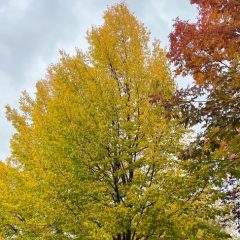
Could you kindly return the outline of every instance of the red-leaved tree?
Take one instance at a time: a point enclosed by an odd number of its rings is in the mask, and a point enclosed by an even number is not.
[[[171,102],[166,103],[167,107],[171,106],[172,111],[174,112],[174,106],[181,109],[181,115],[187,125],[193,126],[197,124],[202,124],[203,130],[189,148],[183,155],[186,159],[190,159],[189,164],[193,171],[204,172],[203,176],[210,179],[216,183],[226,182],[229,178],[235,192],[238,188],[240,175],[240,128],[240,0],[191,0],[191,4],[197,4],[199,12],[198,18],[196,23],[190,23],[176,18],[173,32],[169,35],[170,41],[169,58],[175,67],[176,75],[191,75],[194,80],[193,86],[178,91],[173,98]],[[238,205],[236,205],[234,211],[236,218],[240,219],[239,201],[234,193],[234,198]]]

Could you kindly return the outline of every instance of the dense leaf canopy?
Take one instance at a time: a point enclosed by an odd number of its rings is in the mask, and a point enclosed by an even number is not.
[[[102,26],[92,28],[88,33],[89,50],[83,54],[79,49],[74,57],[62,52],[60,62],[49,67],[47,77],[37,83],[35,100],[25,92],[20,100],[20,112],[7,106],[7,115],[16,130],[11,142],[12,153],[7,164],[1,164],[0,179],[0,234],[3,239],[110,239],[114,240],[167,239],[228,239],[228,235],[221,229],[219,217],[226,210],[217,202],[220,196],[209,180],[187,170],[182,162],[180,155],[186,144],[188,133],[185,127],[178,118],[169,118],[163,103],[171,98],[175,90],[174,82],[171,76],[165,53],[157,41],[150,43],[148,31],[123,4],[117,4],[107,10],[104,15],[104,22]],[[162,101],[155,102],[151,99],[160,94]]]
[[[231,189],[229,193],[230,199],[234,199],[236,205],[234,211],[238,224],[240,219],[239,202],[240,150],[240,13],[240,0],[192,0],[192,4],[197,4],[199,11],[198,21],[195,23],[191,23],[177,19],[175,23],[174,30],[170,35],[170,50],[168,56],[176,68],[176,74],[192,75],[195,81],[193,86],[176,92],[175,97],[170,104],[178,109],[180,105],[182,115],[186,124],[192,126],[199,124],[202,126],[202,131],[194,142],[184,154],[187,159],[191,159],[191,166],[193,171],[199,171],[203,168],[205,173],[207,167],[208,177],[218,184],[224,183],[225,191]],[[226,188],[226,180],[229,183]]]

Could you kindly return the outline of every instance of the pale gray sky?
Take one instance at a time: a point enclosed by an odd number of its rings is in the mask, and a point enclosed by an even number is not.
[[[58,50],[63,49],[69,53],[74,53],[74,47],[86,49],[87,45],[85,38],[86,31],[93,25],[98,25],[102,23],[102,15],[106,7],[118,2],[120,2],[116,0],[14,0],[0,0],[0,159],[4,160],[10,153],[9,141],[14,131],[10,124],[5,117],[5,104],[17,107],[21,91],[26,90],[31,94],[34,94],[36,81],[44,76],[47,66],[51,63],[57,62],[59,57]],[[164,47],[168,47],[168,35],[172,29],[173,19],[179,16],[182,19],[195,20],[197,13],[195,6],[190,5],[190,0],[128,0],[125,1],[138,18],[149,28],[154,38],[160,39]]]

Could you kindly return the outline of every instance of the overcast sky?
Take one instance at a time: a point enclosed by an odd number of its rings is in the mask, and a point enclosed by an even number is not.
[[[85,38],[86,31],[93,25],[98,25],[102,23],[102,15],[106,7],[118,2],[114,0],[0,0],[0,159],[4,160],[10,153],[9,141],[14,131],[10,124],[5,117],[5,104],[17,107],[21,91],[26,90],[32,95],[34,93],[36,81],[44,76],[47,66],[51,63],[57,62],[59,57],[58,50],[63,49],[69,53],[74,53],[74,47],[86,49],[87,45]],[[174,19],[179,16],[182,19],[195,20],[197,13],[195,6],[190,5],[190,0],[129,0],[125,2],[135,14],[150,30],[153,37],[161,40],[163,48],[168,46],[168,34],[170,33]]]

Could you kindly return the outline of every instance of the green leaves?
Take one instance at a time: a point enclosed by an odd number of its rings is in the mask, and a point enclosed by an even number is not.
[[[221,232],[215,216],[221,215],[215,209],[216,198],[212,197],[213,190],[210,184],[184,168],[179,156],[185,145],[183,138],[187,131],[178,118],[170,118],[164,106],[174,93],[175,87],[165,55],[158,42],[153,43],[153,48],[149,48],[149,32],[129,11],[124,3],[109,8],[104,15],[104,24],[91,30],[88,34],[90,49],[85,53],[78,52],[74,57],[63,53],[59,63],[49,67],[47,79],[38,82],[35,100],[30,98],[26,93],[21,100],[21,113],[8,108],[8,116],[16,128],[17,132],[12,141],[12,154],[6,167],[16,181],[10,184],[4,177],[2,181],[6,194],[8,205],[4,210],[7,216],[1,231],[2,237],[20,239],[115,239],[119,240],[156,239],[194,239],[204,236],[204,239],[227,239],[226,234]],[[154,96],[161,94],[159,102],[152,101]],[[15,200],[18,201],[17,209],[13,208]],[[14,229],[10,230],[6,228],[10,223]],[[24,217],[23,224],[18,216]]]

